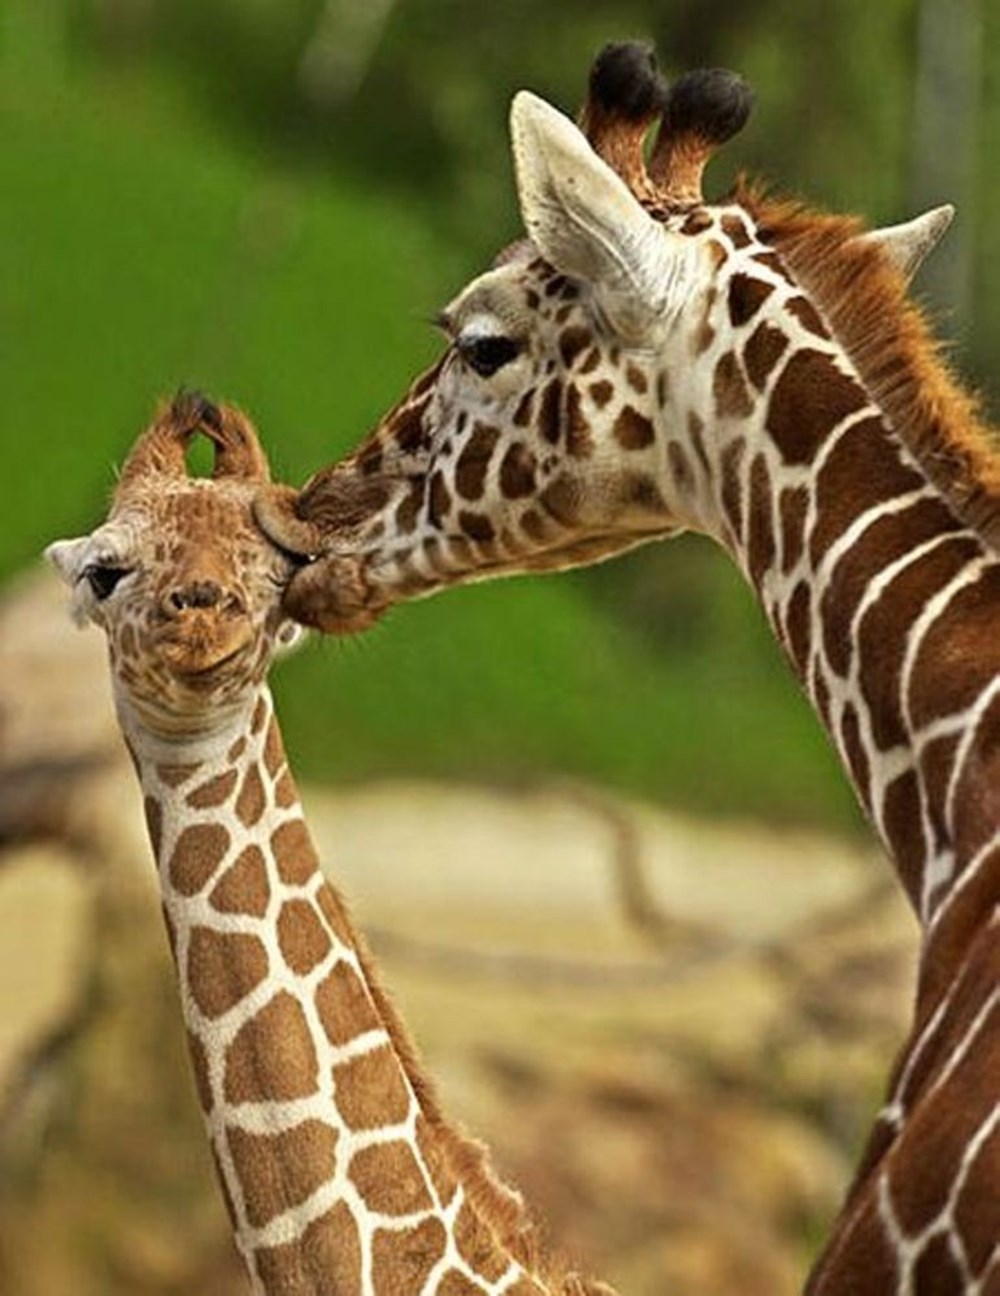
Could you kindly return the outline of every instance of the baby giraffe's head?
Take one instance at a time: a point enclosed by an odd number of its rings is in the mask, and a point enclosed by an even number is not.
[[[72,589],[72,612],[80,625],[90,619],[107,634],[116,702],[128,733],[137,727],[168,741],[206,735],[224,728],[256,695],[276,649],[296,636],[281,610],[281,594],[293,570],[293,560],[269,542],[254,525],[250,503],[270,472],[254,429],[238,409],[214,405],[199,396],[183,395],[161,409],[151,426],[139,437],[122,470],[108,519],[88,536],[52,543],[46,554]],[[191,477],[185,459],[188,444],[200,433],[215,446],[212,478]]]

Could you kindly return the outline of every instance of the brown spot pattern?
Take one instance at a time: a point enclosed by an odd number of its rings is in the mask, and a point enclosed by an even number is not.
[[[168,867],[169,878],[174,888],[184,896],[192,896],[198,893],[215,872],[230,846],[230,834],[223,826],[214,824],[198,824],[185,827],[177,838]]]
[[[196,809],[204,809],[220,805],[229,800],[235,786],[238,777],[237,770],[230,770],[202,784],[187,795],[186,801],[189,806]]]
[[[838,424],[868,401],[865,393],[854,379],[841,373],[829,355],[808,349],[795,353],[787,363],[774,388],[768,411],[766,428],[788,464],[805,464],[811,462],[819,448]]]
[[[423,1114],[419,1112],[416,1123],[416,1136],[418,1148],[422,1159],[440,1203],[444,1205],[450,1202],[457,1188],[457,1181],[436,1141],[432,1128]]]
[[[464,500],[473,501],[480,499],[483,495],[490,461],[500,436],[497,428],[477,422],[458,459],[455,472],[455,489]]]
[[[546,385],[542,392],[538,420],[539,431],[544,440],[553,445],[557,444],[560,438],[561,424],[560,412],[562,396],[561,382],[553,377]]]
[[[766,459],[763,453],[758,453],[751,464],[749,482],[747,552],[749,574],[755,586],[759,587],[764,574],[773,567],[776,553],[772,504],[773,496]]]
[[[794,569],[802,555],[805,537],[804,532],[809,500],[809,493],[805,487],[783,488],[779,501],[779,510],[782,544],[782,570],[787,573]]]
[[[254,764],[246,771],[236,804],[236,814],[245,827],[250,827],[259,821],[266,804],[266,796],[263,783],[258,767]]]
[[[277,922],[278,941],[284,961],[291,971],[299,975],[305,975],[324,959],[331,949],[330,937],[321,920],[308,902],[298,899],[285,901],[280,911]]]
[[[371,999],[362,981],[349,964],[342,962],[336,965],[318,988],[316,994],[316,1007],[326,1035],[332,1045],[339,1047],[360,1035],[378,1027],[379,1020]]]
[[[496,537],[493,525],[488,517],[466,510],[461,510],[458,515],[458,524],[463,533],[474,541],[485,543],[491,541]]]
[[[421,1293],[431,1271],[444,1254],[447,1243],[444,1227],[439,1220],[432,1218],[412,1228],[404,1230],[379,1230],[374,1237],[372,1274],[374,1290],[379,1293]]]
[[[307,1121],[276,1134],[256,1135],[232,1126],[226,1129],[226,1139],[236,1172],[242,1186],[248,1222],[255,1228],[261,1228],[277,1216],[302,1203],[332,1177],[335,1171],[337,1131],[325,1123],[315,1120]]]
[[[272,779],[276,777],[284,762],[284,749],[279,729],[273,717],[266,736],[263,756],[265,768]]]
[[[145,796],[143,803],[144,814],[154,858],[159,859],[162,842],[162,811],[159,803],[153,797]]]
[[[244,849],[234,862],[222,875],[210,894],[210,902],[217,911],[224,913],[241,913],[262,918],[266,911],[270,896],[270,887],[263,853],[257,846],[251,844]]]
[[[612,384],[607,379],[602,379],[589,384],[588,391],[591,399],[598,409],[602,409],[612,398],[614,391]]]
[[[639,395],[645,394],[648,389],[648,381],[644,373],[634,363],[630,362],[626,364],[625,373],[626,383]]]
[[[361,1291],[361,1251],[358,1230],[348,1207],[342,1202],[330,1211],[308,1225],[298,1240],[277,1246],[261,1248],[255,1253],[256,1268],[264,1290],[289,1293],[334,1291],[352,1296]]]
[[[356,1131],[401,1123],[409,1112],[410,1094],[399,1062],[390,1046],[386,1044],[334,1068],[336,1106],[347,1126]]]
[[[252,1018],[239,1029],[230,1046],[225,1066],[224,1093],[227,1102],[235,1104],[246,1102],[281,1102],[308,1096],[316,1091],[318,1080],[318,1062],[306,1019],[300,1004],[288,993],[282,990]]]
[[[574,457],[589,457],[593,452],[593,439],[589,423],[582,411],[580,394],[578,388],[571,384],[566,389],[566,422],[567,452]]]
[[[213,1099],[210,1082],[208,1064],[205,1051],[201,1041],[188,1030],[187,1035],[188,1046],[200,1105],[203,1112],[209,1115],[213,1106]]]
[[[762,391],[770,374],[789,345],[787,337],[775,326],[762,321],[754,330],[743,350],[743,358],[749,380],[758,391]]]
[[[195,926],[191,932],[187,951],[187,980],[193,998],[201,1013],[208,1018],[217,1018],[241,1001],[267,977],[268,959],[265,947],[258,937],[243,933],[221,932],[202,926]]]
[[[722,355],[717,362],[713,377],[713,394],[716,417],[741,419],[749,416],[753,409],[753,403],[736,354],[731,351]]]
[[[437,1296],[482,1296],[486,1289],[466,1278],[460,1271],[452,1269],[446,1272],[437,1289]]]
[[[434,472],[431,479],[429,497],[429,518],[432,525],[439,528],[446,517],[451,505],[451,497],[442,472],[439,470]]]
[[[591,338],[590,331],[580,326],[574,326],[564,330],[560,336],[558,346],[563,363],[567,369],[572,367],[574,362],[584,349],[589,345]]]
[[[774,285],[764,280],[754,278],[744,273],[735,273],[730,280],[728,295],[728,307],[730,320],[734,328],[743,327],[761,308],[774,291]]]
[[[533,453],[521,442],[515,442],[508,449],[501,464],[499,481],[502,494],[507,498],[522,498],[529,495],[535,490],[537,462]]]
[[[381,1214],[400,1215],[431,1209],[433,1203],[421,1169],[410,1147],[404,1142],[397,1140],[387,1143],[377,1144],[359,1151],[350,1162],[348,1174],[370,1210]]]
[[[625,450],[638,450],[646,448],[654,442],[655,434],[651,421],[642,415],[630,405],[625,405],[616,418],[612,429],[614,437]]]
[[[829,332],[815,307],[805,296],[797,296],[790,299],[786,304],[788,312],[808,331],[822,338],[829,338]]]
[[[300,885],[308,881],[318,866],[315,850],[304,822],[300,819],[294,819],[278,827],[270,837],[270,844],[280,879],[290,885]]]
[[[726,234],[735,248],[740,249],[749,245],[751,240],[744,223],[739,216],[732,214],[723,215],[720,223],[722,231]]]

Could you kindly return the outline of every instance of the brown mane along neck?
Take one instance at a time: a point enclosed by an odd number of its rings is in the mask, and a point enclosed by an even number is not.
[[[962,522],[973,528],[990,546],[1000,544],[1000,446],[996,432],[981,419],[978,399],[963,389],[953,377],[921,309],[908,298],[906,281],[877,245],[863,241],[864,226],[857,218],[819,214],[794,201],[769,199],[759,188],[741,180],[733,199],[753,217],[760,238],[774,247],[794,277],[824,315],[834,335],[858,371],[863,384],[892,427]]]

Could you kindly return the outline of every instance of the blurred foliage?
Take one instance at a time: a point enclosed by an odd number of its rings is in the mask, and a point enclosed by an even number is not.
[[[592,53],[608,39],[648,35],[668,73],[701,62],[739,67],[759,94],[752,125],[713,168],[709,188],[720,194],[743,167],[824,205],[888,222],[908,215],[909,195],[965,203],[956,235],[973,269],[962,362],[988,391],[1000,313],[1000,236],[984,217],[1000,199],[988,149],[1000,135],[1000,13],[968,1],[960,12],[975,34],[975,119],[960,119],[955,152],[974,159],[967,191],[923,194],[920,179],[952,172],[923,166],[913,113],[922,9],[944,0],[830,0],[826,3],[718,0],[510,0],[489,7],[444,0],[6,0],[0,11],[0,154],[5,182],[0,227],[6,257],[0,288],[6,489],[0,544],[0,576],[29,560],[54,535],[93,525],[118,459],[160,395],[184,382],[241,402],[259,422],[278,474],[294,482],[352,445],[438,346],[424,320],[518,228],[505,133],[507,102],[525,84],[571,110],[579,102]],[[508,778],[549,770],[602,778],[647,795],[700,807],[854,824],[856,813],[829,751],[737,575],[703,542],[654,547],[594,572],[480,588],[401,610],[361,642],[315,646],[280,674],[291,747],[307,774],[343,778],[400,772]]]

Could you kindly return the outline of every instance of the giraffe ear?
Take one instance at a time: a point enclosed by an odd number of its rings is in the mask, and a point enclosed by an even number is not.
[[[89,537],[78,538],[56,541],[47,546],[44,552],[44,557],[55,569],[64,582],[70,585],[74,585],[80,573],[83,561],[83,555],[89,543]]]
[[[874,230],[860,236],[861,243],[879,245],[896,269],[909,281],[914,277],[923,262],[937,244],[949,227],[955,214],[955,208],[949,203],[930,210],[908,222]]]
[[[639,339],[667,308],[676,283],[680,258],[666,232],[644,209],[618,175],[593,150],[579,129],[564,115],[528,91],[516,94],[511,109],[511,130],[517,185],[526,231],[544,257],[563,274],[590,283],[611,325],[625,337]]]

